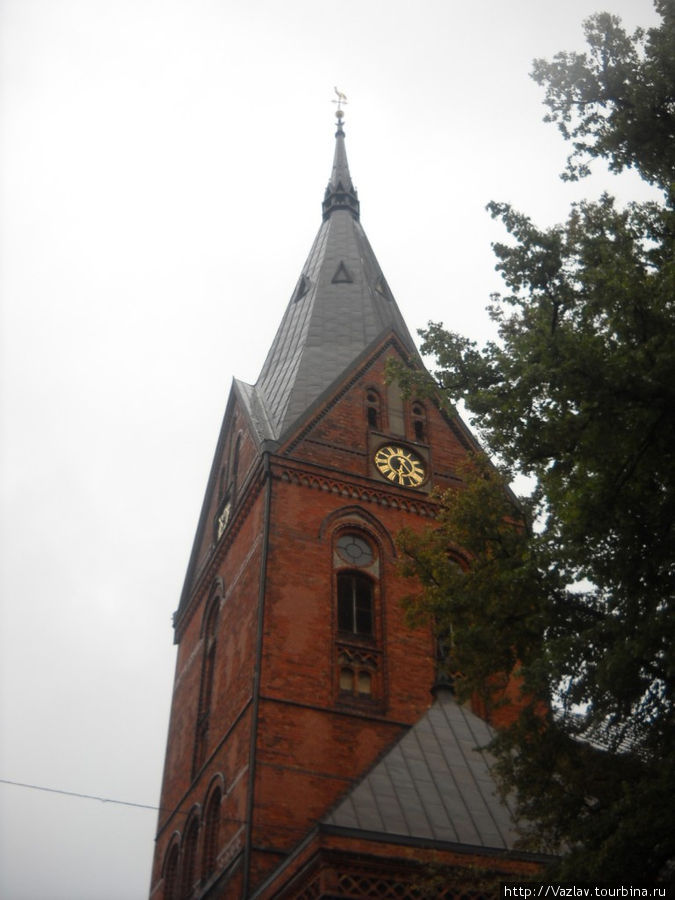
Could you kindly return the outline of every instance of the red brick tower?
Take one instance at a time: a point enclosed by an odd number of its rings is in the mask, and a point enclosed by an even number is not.
[[[178,653],[151,889],[151,898],[381,896],[357,890],[354,872],[342,876],[328,858],[345,851],[345,843],[372,839],[368,802],[379,805],[378,848],[444,845],[446,852],[508,853],[511,821],[486,828],[500,817],[485,794],[480,812],[457,777],[457,798],[426,796],[415,780],[414,745],[430,763],[452,743],[465,754],[479,739],[457,737],[469,713],[449,699],[430,710],[435,668],[432,634],[405,625],[399,601],[409,589],[397,573],[394,537],[403,526],[422,528],[435,513],[430,488],[456,485],[458,463],[476,444],[461,422],[447,419],[432,401],[406,400],[385,379],[385,363],[391,358],[423,365],[360,223],[358,198],[348,169],[340,111],[333,168],[323,202],[323,221],[255,386],[235,381],[228,401],[174,626]],[[411,753],[412,787],[396,780],[386,752]],[[392,792],[404,815],[395,825],[377,791]],[[365,805],[353,791],[370,771],[376,780]],[[424,806],[447,806],[447,827]],[[445,728],[450,736],[438,750],[430,744]],[[388,766],[385,776],[377,776],[379,758]],[[417,792],[418,801],[404,800],[405,791]],[[425,728],[431,711],[437,724]],[[470,819],[475,831],[461,831]],[[344,843],[327,850],[330,840]]]

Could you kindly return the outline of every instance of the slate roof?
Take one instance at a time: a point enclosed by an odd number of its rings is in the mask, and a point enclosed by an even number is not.
[[[433,706],[396,744],[323,821],[328,825],[407,838],[431,840],[495,850],[513,850],[517,836],[515,820],[510,806],[499,798],[490,769],[493,761],[489,753],[481,749],[492,739],[493,732],[485,722],[457,703],[449,689],[441,689]]]
[[[259,438],[280,439],[333,382],[343,374],[362,352],[387,331],[394,329],[414,354],[415,346],[360,222],[359,201],[349,173],[342,125],[339,119],[332,172],[322,205],[324,218],[255,386],[238,385],[248,401],[247,408],[255,413],[254,424],[263,426]]]

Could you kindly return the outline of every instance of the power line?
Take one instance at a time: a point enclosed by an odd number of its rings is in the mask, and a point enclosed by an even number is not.
[[[127,801],[97,795],[93,795],[59,789],[0,778],[0,783],[22,788],[45,792],[82,799],[96,800],[100,802],[155,811],[169,812],[173,815],[186,816],[190,815],[191,810],[186,811]],[[283,830],[297,833],[303,830],[298,826],[285,826],[279,824],[275,827]],[[225,817],[224,821],[232,822],[239,825],[245,825],[247,820],[231,817]]]
[[[156,806],[120,800],[112,798],[69,791],[31,784],[0,778],[0,783],[39,791],[48,792],[83,799],[96,800],[105,803],[109,803],[157,811],[162,811],[163,808]]]

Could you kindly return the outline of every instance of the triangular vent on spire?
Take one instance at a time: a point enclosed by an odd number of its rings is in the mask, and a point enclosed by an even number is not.
[[[345,265],[344,261],[341,261],[334,275],[331,280],[333,284],[342,283],[353,283],[353,278]]]
[[[311,286],[311,283],[309,279],[306,275],[302,274],[297,285],[292,297],[292,302],[297,302],[301,299],[308,293]]]
[[[261,440],[283,440],[329,387],[345,375],[367,349],[393,329],[408,353],[416,354],[415,346],[359,220],[359,203],[348,168],[343,129],[337,130],[333,167],[322,207],[322,223],[307,259],[295,284],[285,313],[255,386],[250,393],[250,417],[255,423]]]

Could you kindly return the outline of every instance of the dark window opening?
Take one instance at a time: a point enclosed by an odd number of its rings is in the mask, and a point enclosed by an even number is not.
[[[203,876],[206,880],[215,870],[219,845],[219,834],[221,799],[221,791],[219,789],[214,792],[209,801],[205,817],[205,830],[203,864]]]
[[[216,637],[218,620],[219,598],[215,597],[212,604],[205,630],[204,643],[204,651],[198,703],[195,743],[193,762],[193,778],[195,776],[206,760],[208,732],[215,671],[216,649]]]
[[[426,413],[424,405],[416,401],[412,406],[412,421],[414,436],[416,441],[423,442],[427,441]]]
[[[183,863],[182,897],[186,898],[191,896],[193,885],[194,887],[199,825],[198,821],[194,819],[189,827],[185,840]]]
[[[164,900],[177,900],[177,881],[179,852],[178,845],[174,843],[170,851],[166,864],[164,878],[164,891],[163,896]]]
[[[350,572],[338,574],[338,627],[340,631],[369,636],[373,634],[373,585],[370,579],[358,573]]]
[[[381,428],[381,406],[379,394],[374,390],[371,389],[366,392],[366,416],[369,427],[374,428]]]

